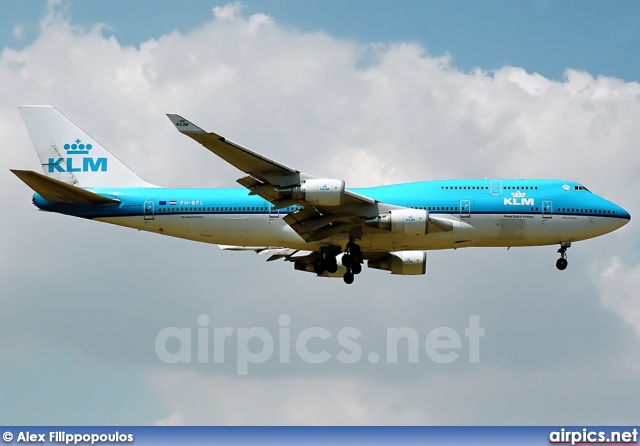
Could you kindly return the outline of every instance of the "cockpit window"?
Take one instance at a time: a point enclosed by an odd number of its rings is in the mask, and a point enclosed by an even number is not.
[[[590,192],[587,188],[581,185],[575,185],[574,188],[574,190],[581,190],[585,191]]]

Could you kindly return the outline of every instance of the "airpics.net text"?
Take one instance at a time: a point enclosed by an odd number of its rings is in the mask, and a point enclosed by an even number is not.
[[[363,359],[363,347],[358,341],[364,333],[355,327],[344,327],[333,333],[328,329],[317,326],[305,328],[292,333],[290,315],[282,314],[278,319],[277,336],[264,327],[210,327],[210,317],[202,313],[197,318],[197,328],[181,327],[167,327],[159,331],[155,339],[155,352],[160,360],[168,364],[210,364],[223,364],[235,356],[238,375],[248,375],[250,365],[264,364],[276,354],[279,364],[291,364],[293,353],[306,364],[321,364],[333,359],[343,364],[355,364]],[[418,331],[411,327],[387,327],[384,358],[374,350],[366,354],[366,362],[377,365],[382,359],[388,364],[396,364],[400,362],[415,363],[425,359],[438,364],[447,364],[460,360],[464,337],[468,348],[468,363],[480,362],[480,340],[485,334],[485,329],[481,327],[479,315],[471,315],[462,337],[455,329],[448,327],[437,327],[429,331],[422,342]],[[336,346],[340,350],[332,355],[327,349],[334,351]]]

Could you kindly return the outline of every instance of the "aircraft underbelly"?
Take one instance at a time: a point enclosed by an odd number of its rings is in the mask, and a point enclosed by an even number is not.
[[[96,218],[96,220],[118,225],[180,238],[215,244],[223,244],[245,246],[275,246],[292,247],[300,249],[308,249],[308,244],[298,236],[282,219],[273,219],[266,215],[231,214],[223,215],[209,215],[196,214],[192,215],[157,215],[151,220],[144,220],[142,216]]]
[[[450,231],[436,232],[421,236],[409,236],[387,233],[364,233],[359,243],[364,251],[432,250],[465,247],[500,247],[556,244],[562,241],[575,241],[590,238],[617,229],[616,219],[578,216],[567,217],[558,215],[545,219],[541,215],[473,214],[469,218],[463,219]],[[319,242],[307,243],[280,218],[272,218],[266,215],[237,214],[157,215],[149,221],[140,216],[96,218],[96,220],[175,237],[216,244],[247,246],[277,246],[316,251],[324,243],[343,246],[349,241],[348,234],[341,234]]]

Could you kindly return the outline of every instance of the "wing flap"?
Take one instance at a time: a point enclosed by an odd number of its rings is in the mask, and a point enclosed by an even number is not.
[[[345,190],[345,196],[351,204],[355,204],[357,205],[365,203],[366,204],[375,204],[376,200],[366,196],[354,192],[349,190]]]
[[[231,251],[253,251],[259,255],[268,255],[267,262],[281,259],[285,259],[287,261],[296,261],[301,258],[305,258],[314,254],[314,251],[300,250],[289,248],[270,246],[247,246],[225,245],[218,245],[220,249]]]
[[[239,184],[250,190],[250,195],[258,195],[268,201],[272,203],[276,202],[282,198],[276,188],[271,184],[262,182],[251,176],[247,176],[239,179],[237,181]]]
[[[11,172],[46,200],[52,202],[86,205],[111,205],[119,203],[119,200],[114,199],[102,196],[44,175],[36,172],[25,170],[16,170],[12,169]]]

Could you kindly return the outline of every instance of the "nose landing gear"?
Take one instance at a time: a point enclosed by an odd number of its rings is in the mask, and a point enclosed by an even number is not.
[[[571,242],[561,242],[561,246],[559,250],[557,252],[561,255],[560,259],[557,260],[556,265],[557,269],[562,271],[566,269],[568,265],[566,250],[571,246]]]

